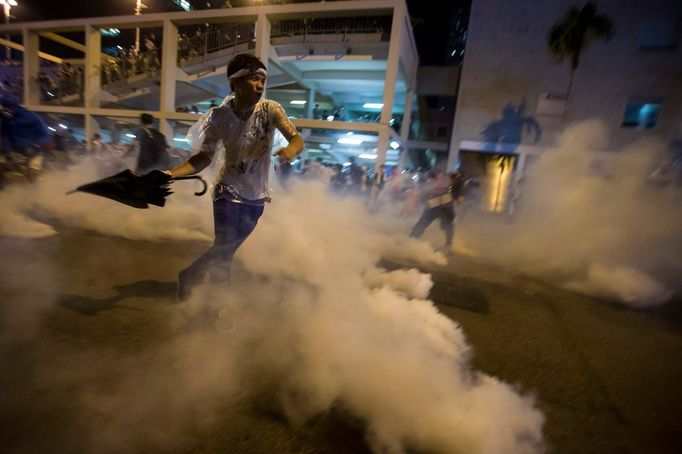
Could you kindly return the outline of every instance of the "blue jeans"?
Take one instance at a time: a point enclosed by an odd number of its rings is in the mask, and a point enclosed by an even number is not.
[[[264,210],[263,206],[243,204],[219,198],[213,202],[215,238],[213,246],[189,266],[180,272],[180,280],[182,285],[190,288],[201,284],[207,272],[211,269],[211,281],[216,282],[229,282],[230,273],[233,257],[237,249],[252,232]]]

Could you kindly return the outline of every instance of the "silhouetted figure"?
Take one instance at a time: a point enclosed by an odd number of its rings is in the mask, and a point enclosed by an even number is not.
[[[167,157],[169,148],[165,136],[153,127],[153,118],[150,114],[144,113],[140,115],[140,119],[142,126],[136,133],[135,143],[138,144],[139,151],[136,168],[136,172],[142,174],[147,173],[153,170],[160,170],[166,168]],[[131,148],[135,147],[134,143]]]
[[[425,230],[434,220],[438,219],[444,232],[446,237],[445,252],[450,252],[454,237],[455,202],[462,197],[463,189],[463,180],[461,172],[456,172],[449,177],[438,173],[431,174],[427,183],[427,191],[425,197],[425,208],[420,218],[413,228],[410,234],[411,237],[419,238]]]

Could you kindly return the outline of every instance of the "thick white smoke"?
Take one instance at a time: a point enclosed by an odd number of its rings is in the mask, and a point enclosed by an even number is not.
[[[516,202],[516,211],[512,219],[483,217],[470,212],[459,220],[455,249],[464,248],[486,259],[520,271],[549,276],[555,283],[558,279],[571,288],[639,307],[663,303],[670,297],[673,289],[682,286],[682,241],[679,236],[682,226],[681,198],[669,187],[659,187],[647,183],[647,177],[664,155],[667,144],[653,139],[644,139],[616,151],[599,153],[607,142],[608,132],[599,121],[588,121],[568,127],[556,148],[547,150],[530,165],[521,186],[521,196]],[[600,164],[601,169],[595,169],[595,163]]]
[[[413,448],[431,452],[541,452],[544,418],[531,397],[523,396],[511,386],[470,368],[471,352],[460,326],[440,313],[426,297],[431,285],[430,277],[412,269],[386,273],[375,266],[385,254],[440,264],[445,258],[424,243],[397,234],[368,214],[358,200],[330,198],[321,186],[298,183],[289,194],[277,193],[256,229],[237,254],[238,267],[229,291],[208,287],[198,290],[182,310],[193,320],[209,309],[222,314],[215,329],[180,330],[174,337],[151,349],[123,360],[118,358],[107,359],[107,387],[100,386],[98,380],[86,380],[81,402],[84,423],[97,450],[119,452],[135,447],[172,443],[189,427],[211,425],[228,408],[240,399],[266,395],[268,403],[283,412],[292,424],[301,424],[329,410],[340,409],[365,422],[367,440],[375,452],[401,453]],[[68,204],[58,195],[88,180],[73,182],[63,174],[27,200],[49,210],[58,221],[130,238],[207,238],[210,231],[209,204],[176,194],[166,209],[136,210],[83,194]]]
[[[177,183],[176,194],[169,198],[166,208],[151,207],[147,210],[133,209],[110,200],[83,193],[65,194],[78,186],[109,175],[100,175],[94,161],[86,159],[65,171],[49,172],[42,175],[36,183],[11,186],[0,193],[0,207],[10,216],[3,216],[0,222],[0,234],[4,236],[29,237],[49,236],[55,233],[54,227],[40,222],[30,215],[37,210],[43,216],[52,217],[59,223],[132,239],[173,239],[210,241],[212,229],[211,218],[204,215],[211,205],[208,197],[196,198],[191,193],[197,188],[191,183]]]

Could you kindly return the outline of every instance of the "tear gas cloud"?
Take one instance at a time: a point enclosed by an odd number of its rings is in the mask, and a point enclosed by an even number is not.
[[[191,183],[187,183],[169,199],[169,203],[162,209],[153,207],[148,210],[138,210],[84,193],[65,194],[78,186],[109,175],[100,175],[94,160],[85,159],[65,171],[46,173],[34,184],[11,186],[0,193],[0,206],[9,216],[0,221],[0,236],[39,237],[48,236],[56,233],[50,222],[42,223],[36,219],[35,212],[48,219],[69,226],[93,230],[108,235],[120,236],[131,239],[152,240],[174,239],[212,241],[212,220],[204,214],[210,209],[210,201],[207,197],[200,198],[194,197],[186,186],[192,188]]]
[[[244,400],[264,398],[295,426],[332,409],[341,409],[364,422],[368,442],[375,452],[401,453],[414,448],[431,452],[541,452],[544,418],[532,397],[495,378],[471,369],[471,352],[460,326],[440,313],[426,297],[431,285],[430,277],[415,270],[383,271],[375,266],[385,256],[443,264],[445,258],[424,242],[408,239],[405,234],[367,214],[360,201],[330,198],[320,185],[296,183],[289,194],[278,194],[236,256],[244,270],[234,280],[229,292],[209,287],[199,289],[181,310],[192,319],[209,307],[221,313],[217,329],[180,330],[168,339],[124,358],[101,351],[83,351],[44,375],[80,390],[76,404],[82,413],[80,425],[93,450],[119,452],[142,447],[175,446],[194,430],[213,426],[226,410]],[[68,174],[49,175],[28,195],[17,194],[1,203],[12,203],[18,217],[30,203],[48,211],[46,216],[60,223],[136,239],[210,239],[210,210],[206,201],[198,202],[192,196],[174,195],[165,209],[135,210],[89,196],[61,196],[64,192],[91,179],[84,164]],[[184,317],[177,313],[173,323],[182,325]],[[81,365],[92,364],[85,372]]]
[[[643,307],[664,303],[682,284],[682,242],[678,233],[682,231],[682,213],[679,188],[655,186],[647,182],[647,177],[665,156],[667,144],[651,138],[640,140],[614,152],[595,152],[604,149],[609,131],[598,121],[587,121],[568,127],[555,148],[546,151],[527,167],[513,218],[482,216],[470,211],[460,217],[454,248],[522,272],[548,277],[553,282],[562,281],[567,288],[622,302],[635,307]],[[595,169],[595,164],[601,164],[602,169]]]

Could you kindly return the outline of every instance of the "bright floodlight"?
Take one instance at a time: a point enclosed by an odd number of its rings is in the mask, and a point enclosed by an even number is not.
[[[344,137],[337,140],[338,143],[350,145],[360,145],[363,141],[362,139],[352,138],[348,137]]]
[[[383,107],[383,103],[364,103],[363,106],[363,108],[370,109],[380,109]]]
[[[289,104],[296,105],[304,105],[308,102],[304,100],[293,100],[289,102],[291,103]]]
[[[377,155],[371,154],[366,154],[364,153],[359,155],[359,158],[363,159],[374,160],[377,158]]]
[[[396,149],[398,149],[400,145],[399,143],[395,141],[391,141],[390,144],[391,148]]]

